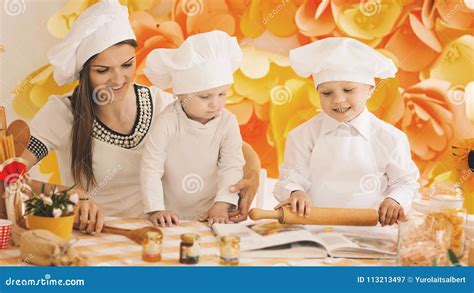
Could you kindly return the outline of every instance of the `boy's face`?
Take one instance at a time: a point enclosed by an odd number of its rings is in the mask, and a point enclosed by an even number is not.
[[[343,81],[334,81],[330,82],[326,82],[318,85],[317,90],[319,94],[321,102],[321,107],[326,114],[340,122],[346,122],[352,120],[364,110],[367,99],[371,96],[374,87],[370,85],[355,82]]]
[[[195,93],[189,94],[179,95],[182,104],[185,111],[189,118],[204,124],[212,119],[224,108],[226,100],[227,92],[231,86],[229,85],[223,86]]]

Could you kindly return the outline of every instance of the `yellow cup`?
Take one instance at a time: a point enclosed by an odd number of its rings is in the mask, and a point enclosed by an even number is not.
[[[73,226],[74,222],[74,214],[70,215],[70,216],[54,218],[55,217],[44,217],[32,215],[27,215],[27,221],[29,229],[44,229],[49,231],[64,239],[69,240],[72,235]]]

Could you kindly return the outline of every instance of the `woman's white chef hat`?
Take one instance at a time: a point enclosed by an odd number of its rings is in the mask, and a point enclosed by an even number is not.
[[[116,0],[104,0],[83,11],[73,24],[68,34],[62,42],[49,50],[47,54],[50,62],[54,68],[53,76],[59,86],[73,81],[79,79],[79,73],[88,59],[93,56],[122,41],[130,39],[136,40],[136,38],[128,18],[128,11],[127,7],[123,6]]]
[[[384,56],[369,46],[351,38],[337,37],[333,37],[315,41],[307,45],[291,50],[289,57],[291,66],[297,74],[303,77],[313,76],[314,82],[316,87],[320,84],[331,81],[349,81],[372,85],[375,85],[374,78],[390,78],[395,76],[397,69],[392,60]]]
[[[164,89],[172,87],[174,95],[184,94],[188,94],[210,89],[233,83],[233,74],[239,67],[242,57],[242,52],[235,37],[231,37],[226,32],[214,30],[210,32],[193,35],[189,37],[176,49],[155,49],[148,55],[144,72],[148,79],[154,84]]]

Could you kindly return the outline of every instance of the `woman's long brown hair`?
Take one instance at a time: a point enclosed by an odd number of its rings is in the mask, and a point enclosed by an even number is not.
[[[79,74],[79,83],[73,92],[71,99],[71,104],[73,115],[73,123],[71,135],[71,166],[72,176],[76,184],[87,191],[96,186],[97,184],[92,165],[93,156],[92,151],[93,144],[92,131],[96,108],[95,109],[92,95],[93,91],[89,76],[90,66],[92,62],[98,55],[98,53],[87,60]],[[129,45],[137,48],[136,40],[130,39],[118,43],[113,46],[124,45]]]

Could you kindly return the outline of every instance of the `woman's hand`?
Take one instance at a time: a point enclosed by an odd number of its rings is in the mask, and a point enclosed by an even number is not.
[[[74,189],[72,193],[76,192],[79,196],[79,201],[76,205],[74,210],[75,216],[74,225],[75,229],[86,232],[90,234],[100,233],[102,230],[104,224],[105,216],[103,209],[98,206],[95,201],[90,198],[87,193],[80,189]]]
[[[231,221],[237,223],[246,220],[248,216],[248,212],[252,202],[258,190],[259,184],[259,172],[252,172],[249,177],[241,180],[236,184],[230,187],[230,192],[239,192],[239,197],[238,209],[235,211],[229,212],[229,217]]]

